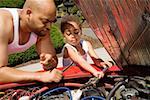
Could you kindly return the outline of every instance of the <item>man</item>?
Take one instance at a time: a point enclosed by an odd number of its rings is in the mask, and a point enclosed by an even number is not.
[[[37,51],[40,56],[41,64],[43,64],[44,68],[47,69],[46,66],[49,65],[56,67],[58,61],[57,60],[56,54],[51,41],[49,33],[51,24],[55,20],[56,12],[56,8],[55,4],[53,0],[26,0],[25,5],[24,3],[23,9],[15,9],[1,8],[0,11],[0,57],[0,82],[6,83],[7,82],[27,82],[31,81],[50,82],[58,82],[61,80],[62,76],[62,72],[56,69],[51,70],[53,71],[39,72],[34,73],[32,72],[27,72],[8,67],[7,65],[8,61],[8,55],[13,53],[20,52],[24,51],[30,47],[34,44],[36,44]]]

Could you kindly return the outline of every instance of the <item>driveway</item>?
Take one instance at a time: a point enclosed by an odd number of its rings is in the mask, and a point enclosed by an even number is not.
[[[22,66],[17,68],[17,69],[27,71],[31,71],[31,72],[43,70],[42,67],[43,66],[39,63],[33,63],[33,64]],[[99,55],[98,56],[104,60],[113,60],[111,58],[105,49],[106,48],[98,48],[94,50],[96,51],[95,52]],[[62,57],[58,57],[58,67],[62,67]],[[88,57],[87,61],[90,63],[93,63],[89,56]]]

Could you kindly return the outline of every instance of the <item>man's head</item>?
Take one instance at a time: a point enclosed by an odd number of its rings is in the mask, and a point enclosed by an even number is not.
[[[56,20],[56,8],[55,4],[53,0],[26,0],[25,5],[24,3],[23,9],[20,16],[21,16],[21,19],[26,26],[29,30],[30,31],[34,32],[38,35],[40,36],[44,36],[45,34],[45,33],[49,32],[50,28],[52,22]]]

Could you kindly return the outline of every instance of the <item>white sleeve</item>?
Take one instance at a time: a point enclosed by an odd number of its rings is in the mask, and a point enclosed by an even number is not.
[[[89,50],[87,43],[87,41],[83,40],[82,44],[83,50],[87,53]]]

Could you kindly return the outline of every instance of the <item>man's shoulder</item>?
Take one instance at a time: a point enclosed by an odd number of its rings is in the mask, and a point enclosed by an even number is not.
[[[13,26],[12,27],[13,20],[11,15],[8,11],[1,9],[0,10],[0,24],[1,22],[0,26],[0,30],[1,34],[0,32],[1,36],[3,34],[11,33],[9,32],[11,31]]]
[[[4,9],[0,8],[0,18],[4,19],[5,21],[5,19],[9,20],[10,19],[11,21],[12,17],[9,11],[8,11]]]

